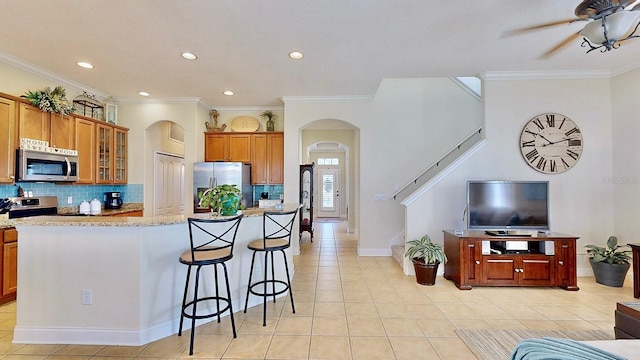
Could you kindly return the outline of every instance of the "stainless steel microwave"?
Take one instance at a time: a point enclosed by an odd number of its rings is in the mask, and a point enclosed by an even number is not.
[[[27,150],[19,149],[17,156],[17,169],[18,181],[64,182],[74,182],[78,180],[78,157],[73,155]]]

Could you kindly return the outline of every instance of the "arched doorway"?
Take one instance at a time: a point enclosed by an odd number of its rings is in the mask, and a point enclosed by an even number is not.
[[[302,163],[315,163],[314,178],[314,204],[314,217],[336,217],[348,220],[348,231],[352,233],[357,232],[358,216],[357,212],[358,192],[358,176],[357,172],[359,140],[359,129],[348,122],[335,119],[320,119],[307,124],[300,131],[301,149],[300,158]],[[330,194],[331,198],[324,210],[321,198]],[[332,186],[325,188],[322,183],[323,178],[332,180]],[[326,195],[318,192],[327,188]],[[319,159],[323,160],[321,165]]]

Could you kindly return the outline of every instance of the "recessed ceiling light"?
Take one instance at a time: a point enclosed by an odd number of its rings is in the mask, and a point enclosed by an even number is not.
[[[91,69],[95,67],[91,64],[87,62],[77,62],[77,65],[84,68],[89,69]]]
[[[189,52],[185,52],[181,54],[182,57],[188,60],[193,60],[197,59],[197,56],[194,54]]]
[[[146,92],[142,91],[141,90],[138,94],[142,96],[150,96],[150,94]]]
[[[223,92],[223,94],[229,96],[233,96],[234,94],[234,92],[229,90],[227,90]]]
[[[289,56],[291,59],[298,60],[303,58],[304,56],[301,52],[297,51],[291,51],[289,54]]]

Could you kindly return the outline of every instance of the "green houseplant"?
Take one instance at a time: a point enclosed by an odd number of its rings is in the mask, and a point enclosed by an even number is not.
[[[198,194],[200,201],[200,207],[209,207],[213,213],[224,216],[230,216],[235,215],[240,207],[241,190],[235,185],[223,184],[207,190]]]
[[[591,245],[586,245],[589,261],[593,270],[596,282],[604,285],[616,287],[622,287],[627,273],[630,267],[631,255],[631,250],[624,250],[629,247],[626,245],[618,245],[618,240],[616,236],[610,236],[607,241],[606,247]]]
[[[415,239],[407,242],[410,247],[406,250],[405,257],[411,258],[416,275],[416,280],[419,284],[426,285],[434,285],[437,271],[440,262],[444,264],[448,261],[442,245],[433,243],[429,236],[425,234],[424,236],[419,239]]]
[[[263,118],[267,118],[266,125],[266,131],[274,131],[275,125],[275,120],[277,119],[277,115],[271,110],[265,110],[259,115]]]
[[[61,86],[56,86],[53,90],[49,87],[45,87],[43,90],[29,91],[20,97],[27,99],[33,106],[34,106],[45,112],[56,113],[63,115],[69,115],[75,111],[75,109],[71,103],[66,99],[66,90]]]

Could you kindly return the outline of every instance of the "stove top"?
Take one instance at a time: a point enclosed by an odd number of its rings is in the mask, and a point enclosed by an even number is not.
[[[11,206],[8,208],[9,218],[17,218],[33,216],[52,215],[56,215],[57,213],[58,202],[56,196],[43,196],[39,197],[16,197],[5,199],[11,202]]]

